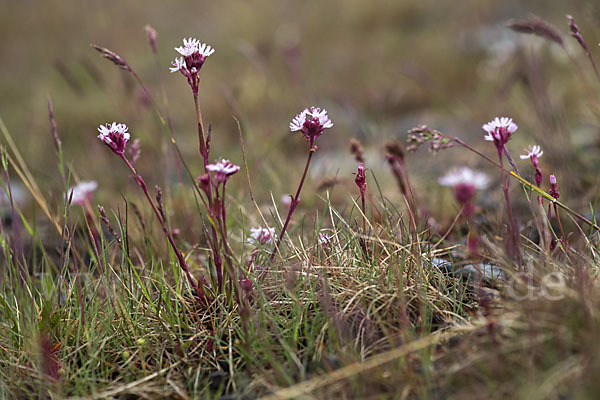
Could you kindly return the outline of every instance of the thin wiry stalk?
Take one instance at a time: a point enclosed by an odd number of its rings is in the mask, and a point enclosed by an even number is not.
[[[49,95],[47,99],[49,118],[51,129],[51,133],[57,154],[58,166],[64,189],[66,190],[67,185],[66,180],[63,157],[63,153],[62,142],[59,136],[56,122],[54,112],[53,104]]]
[[[120,56],[118,61],[122,64],[116,63],[110,58],[105,56],[105,58],[109,58],[114,63],[121,68],[124,69],[131,74],[138,83],[150,101],[158,118],[163,126],[166,127],[169,134],[171,143],[175,150],[194,188],[199,195],[201,195],[201,191],[196,182],[194,177],[177,144],[171,124],[168,121],[163,115],[156,101],[141,79],[129,64],[128,65]],[[108,50],[92,44],[92,47],[104,55],[104,51]]]
[[[293,214],[299,202],[299,197],[309,168],[312,157],[316,149],[313,145],[315,140],[311,140],[309,144],[309,152],[303,173],[298,187],[295,195],[289,208],[288,213],[280,234],[277,239],[274,249],[269,259],[269,263],[271,263],[278,252],[280,243],[285,234],[287,228]]]
[[[510,237],[511,245],[509,248],[509,254],[515,254],[517,257],[519,265],[520,267],[522,265],[522,261],[521,254],[519,246],[519,234],[513,214],[510,200],[509,189],[508,184],[505,177],[505,170],[503,166],[503,153],[502,149],[498,149],[498,154],[500,163],[502,184],[503,190],[504,195],[507,206],[509,221]]]
[[[155,204],[150,194],[142,177],[138,173],[134,167],[130,162],[122,153],[120,156],[132,173],[135,181],[143,191],[167,238],[177,258],[179,264],[186,276],[192,288],[196,288],[197,284],[194,280],[187,266],[185,259],[175,243],[173,237]]]
[[[198,95],[194,93],[194,102],[197,121],[198,130],[199,148],[199,152],[203,159],[205,169],[209,162],[209,157],[205,135],[203,121],[200,104],[199,103]]]

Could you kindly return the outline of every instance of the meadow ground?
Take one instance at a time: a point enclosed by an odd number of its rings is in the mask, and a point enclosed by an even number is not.
[[[88,2],[54,0],[38,3],[4,1],[0,18],[2,74],[0,104],[0,212],[0,398],[473,398],[582,399],[598,397],[600,368],[597,198],[600,143],[599,6],[588,1],[467,1],[462,3],[361,1],[291,2]]]

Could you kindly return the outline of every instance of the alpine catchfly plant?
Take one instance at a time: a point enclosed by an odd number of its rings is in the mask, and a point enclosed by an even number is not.
[[[186,276],[192,288],[196,288],[197,286],[187,266],[184,256],[177,246],[169,229],[167,223],[154,200],[150,194],[142,177],[134,167],[132,163],[128,158],[125,153],[127,143],[130,138],[130,134],[126,124],[113,122],[112,124],[101,125],[98,129],[100,132],[99,139],[105,144],[117,155],[123,160],[133,175],[133,179],[143,191],[170,244],[177,258],[179,264]]]
[[[507,149],[506,145],[518,128],[517,124],[513,122],[512,118],[504,117],[496,117],[495,119],[481,126],[486,133],[483,140],[492,141],[497,150],[501,171],[502,184],[505,200],[507,204],[510,230],[510,239],[507,243],[507,249],[510,255],[517,255],[518,263],[522,265],[522,260],[519,248],[519,234],[513,214],[509,194],[509,189],[508,182],[505,176],[505,170],[503,164],[503,155],[506,155],[507,159],[512,166],[516,169],[514,162]]]
[[[554,207],[554,214],[556,218],[559,228],[561,235],[560,241],[565,244],[567,237],[564,232],[561,221],[556,201],[552,202],[554,203],[549,204],[548,215],[550,218],[552,214],[551,211]],[[558,183],[556,178],[554,174],[549,175],[549,189],[548,194],[556,200],[560,197],[560,193],[558,190]]]
[[[441,185],[451,187],[457,202],[461,205],[463,214],[469,226],[469,235],[467,239],[467,246],[470,253],[474,255],[478,253],[479,237],[472,222],[472,218],[475,210],[473,203],[473,199],[477,190],[483,190],[488,186],[489,180],[486,174],[475,171],[467,167],[453,169],[444,176],[440,177],[438,181]]]
[[[278,251],[280,243],[285,233],[292,216],[298,204],[300,193],[308,171],[312,157],[317,148],[315,144],[316,139],[324,133],[325,129],[333,127],[333,123],[329,117],[327,110],[312,106],[305,109],[295,116],[290,123],[289,126],[291,132],[301,132],[309,144],[309,150],[307,159],[303,173],[299,185],[290,205],[287,216],[270,258],[271,262]]]
[[[525,149],[526,154],[520,156],[521,159],[529,159],[535,170],[535,180],[537,187],[541,187],[543,175],[541,170],[539,167],[539,159],[544,154],[539,145],[533,145]]]
[[[333,127],[333,123],[328,116],[327,110],[314,107],[310,107],[310,109],[305,109],[300,113],[294,117],[290,124],[290,130],[293,132],[300,131],[305,137],[308,142],[312,145],[316,139],[323,133],[325,129]]]
[[[210,149],[211,129],[205,132],[199,98],[200,71],[207,58],[216,51],[210,46],[193,37],[183,39],[183,45],[175,48],[179,55],[172,63],[171,72],[179,72],[185,76],[193,94],[196,115],[199,144],[199,152],[203,160],[204,174],[197,178],[197,187],[203,193],[202,200],[207,209],[211,223],[207,228],[208,243],[213,257],[209,261],[214,266],[210,270],[215,272],[215,276],[210,275],[217,293],[225,289],[224,282],[225,277],[229,279],[228,288],[235,287],[236,291],[240,287],[235,281],[238,277],[238,273],[234,273],[233,252],[228,242],[226,208],[226,184],[232,175],[238,172],[240,167],[224,159],[211,164],[209,161],[210,157]]]
[[[366,173],[365,175],[366,170],[364,166],[364,163],[359,163],[359,164],[356,175],[355,176],[355,183],[359,189],[362,197],[364,198],[364,197],[366,190]]]
[[[212,164],[206,164],[205,168],[208,172],[198,178],[199,187],[201,188],[205,195],[203,199],[209,213],[212,223],[210,228],[209,243],[213,257],[214,267],[216,275],[216,284],[219,291],[223,289],[224,271],[224,265],[221,253],[224,252],[225,258],[225,273],[230,280],[234,279],[236,275],[233,271],[233,254],[228,242],[226,206],[226,185],[231,176],[238,172],[240,167],[232,163],[229,160],[223,159]]]
[[[529,159],[535,170],[534,176],[535,182],[538,188],[541,187],[543,176],[542,171],[539,165],[539,159],[544,154],[539,145],[528,146],[525,154],[520,155],[520,158],[524,160]],[[540,238],[545,242],[549,244],[551,239],[551,234],[548,228],[547,218],[544,216],[536,222],[540,234]],[[537,199],[539,209],[543,215],[544,210],[544,197],[538,194]],[[536,219],[535,214],[533,219]]]
[[[487,132],[487,135],[484,136],[484,139],[488,141],[492,141],[498,149],[503,151],[506,144],[510,139],[512,135],[519,127],[513,122],[512,118],[504,117],[496,117],[495,119],[487,123],[482,126],[483,130]]]
[[[359,189],[361,196],[361,203],[363,214],[363,233],[366,234],[366,201],[365,197],[367,184],[366,181],[366,176],[365,172],[366,170],[363,162],[360,162],[357,171],[355,175],[355,183]]]
[[[208,138],[205,133],[198,96],[200,78],[199,73],[206,60],[207,57],[213,54],[215,50],[211,46],[201,42],[197,39],[191,37],[187,39],[183,39],[183,46],[175,47],[175,50],[182,56],[175,58],[172,64],[174,66],[169,68],[172,73],[178,71],[185,76],[192,90],[197,118],[199,142],[199,151],[203,159],[205,167],[209,164],[209,153],[210,129],[209,127]]]
[[[196,284],[189,271],[182,252],[177,248],[174,235],[177,229],[170,229],[161,201],[161,191],[157,189],[156,200],[151,196],[142,177],[134,168],[135,161],[140,157],[141,151],[139,144],[136,139],[129,147],[130,132],[125,124],[114,123],[101,126],[99,138],[116,154],[124,161],[133,174],[133,178],[143,191],[174,251],[179,264],[184,271],[198,297],[205,302],[209,300],[208,296],[219,295],[224,288],[239,290],[239,273],[234,273],[234,260],[233,253],[227,239],[227,231],[225,202],[226,182],[238,171],[240,167],[226,160],[210,163],[210,150],[211,128],[205,132],[199,100],[200,71],[207,59],[215,50],[209,45],[201,42],[195,38],[183,38],[183,45],[174,48],[178,55],[170,67],[171,72],[180,72],[186,79],[192,90],[195,108],[199,141],[199,152],[203,160],[204,172],[194,183],[194,187],[206,207],[210,223],[205,225],[211,255],[207,260],[210,265],[207,269],[214,291],[206,291],[208,281],[201,275]],[[168,130],[172,144],[184,169],[193,180],[192,174],[176,143],[168,113],[164,114],[140,78],[122,57],[110,50],[94,45],[93,47],[117,66],[130,72],[143,89],[145,95],[151,102],[155,111]],[[156,31],[150,27],[146,27],[146,34],[155,57],[157,54]],[[229,279],[228,286],[223,285],[224,276]]]
[[[445,175],[439,178],[438,182],[443,186],[447,186],[452,188],[455,197],[457,201],[463,208],[463,213],[466,217],[470,217],[473,213],[474,207],[472,204],[472,200],[477,190],[483,190],[488,186],[489,180],[486,174],[479,172],[477,172],[467,167],[453,169]]]
[[[550,186],[549,193],[554,199],[558,199],[560,196],[560,194],[558,190],[558,185],[556,177],[552,173],[549,177]]]

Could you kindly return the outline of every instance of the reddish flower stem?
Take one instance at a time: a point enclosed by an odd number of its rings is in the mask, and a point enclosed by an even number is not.
[[[197,285],[190,273],[182,253],[181,252],[176,245],[174,240],[167,226],[147,189],[145,182],[124,154],[118,154],[120,156],[129,168],[134,176],[135,182],[140,186],[144,193],[166,236],[172,248],[175,253],[180,266],[186,275],[191,287],[196,289]]]
[[[203,123],[201,110],[199,102],[198,95],[194,93],[194,101],[198,127],[199,147],[199,151],[203,159],[205,169],[209,162],[209,155],[207,150]]]
[[[293,199],[289,209],[288,214],[285,221],[280,234],[278,238],[273,251],[269,259],[269,263],[271,263],[278,252],[280,243],[285,233],[292,216],[298,204],[299,196],[308,171],[311,160],[313,155],[316,150],[316,146],[313,146],[315,140],[311,140],[309,146],[310,148],[303,174],[296,193]]]
[[[503,149],[498,147],[498,153],[501,171],[501,176],[502,184],[504,195],[508,210],[511,244],[512,249],[511,250],[515,252],[519,265],[522,265],[522,260],[519,247],[519,235],[513,215],[512,210],[509,193],[509,189],[508,184],[506,180],[505,174],[505,170],[503,164]]]
[[[365,195],[364,191],[361,191],[361,203],[364,216],[363,217],[363,234],[366,234],[366,224],[367,212],[366,208]]]

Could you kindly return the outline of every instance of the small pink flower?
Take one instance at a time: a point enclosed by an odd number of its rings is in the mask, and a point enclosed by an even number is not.
[[[528,153],[520,156],[521,159],[537,159],[543,155],[543,151],[542,151],[540,146],[538,145],[533,145],[524,150]]]
[[[319,244],[326,247],[330,247],[333,239],[333,235],[325,233],[324,231],[321,231],[318,237],[318,244]]]
[[[540,146],[534,145],[526,149],[527,154],[523,155],[519,155],[521,159],[530,159],[532,164],[535,169],[535,180],[538,187],[540,187],[542,182],[542,172],[539,166],[539,157],[543,156],[543,152]]]
[[[505,145],[509,140],[511,136],[519,127],[513,122],[512,118],[504,117],[498,118],[497,116],[495,119],[482,126],[483,130],[487,132],[487,135],[483,136],[485,140],[494,142],[494,143],[499,150],[503,149]]]
[[[99,133],[98,138],[108,146],[112,151],[118,155],[123,155],[125,151],[126,145],[130,137],[127,125],[120,123],[113,122],[112,124],[101,125],[98,129]]]
[[[294,117],[289,126],[292,132],[301,131],[307,140],[311,143],[325,131],[323,130],[333,127],[333,123],[329,118],[327,114],[327,110],[314,107],[310,107],[310,109],[305,109],[300,113]]]
[[[281,200],[284,206],[288,208],[291,207],[293,199],[293,196],[289,194],[284,194],[286,195],[282,195]]]
[[[359,189],[362,195],[364,196],[366,189],[366,181],[365,168],[363,163],[359,163],[359,164],[355,179],[355,182]]]
[[[170,68],[171,72],[175,72],[179,70],[187,77],[189,73],[194,74],[198,72],[204,63],[207,57],[213,54],[215,50],[209,45],[202,43],[197,39],[191,37],[183,40],[184,45],[174,49],[183,56],[175,59],[173,63],[174,67]]]
[[[259,226],[259,227],[250,229],[251,233],[250,237],[248,239],[248,243],[253,244],[262,244],[260,245],[270,244],[274,242],[275,234],[275,228],[264,228]]]
[[[72,191],[72,203],[80,206],[84,206],[86,202],[90,201],[92,193],[97,189],[98,185],[96,181],[82,181],[77,185],[69,189],[68,196],[71,196]]]
[[[478,189],[484,189],[487,187],[489,180],[485,174],[471,170],[470,168],[464,167],[458,169],[455,168],[445,175],[441,177],[438,181],[441,185],[453,187],[452,188],[457,201],[464,206],[464,211],[466,215],[470,215],[474,210],[471,201]]]
[[[439,178],[438,182],[444,186],[448,186],[453,187],[459,184],[468,184],[473,186],[477,189],[481,190],[486,188],[489,182],[487,175],[483,173],[474,171],[466,166],[461,168],[455,168],[445,175]]]
[[[190,56],[196,52],[198,50],[199,40],[190,37],[189,39],[183,39],[184,46],[176,47],[175,50],[185,57]]]
[[[178,57],[174,59],[173,64],[172,62],[173,67],[170,67],[170,71],[171,73],[176,72],[182,69],[183,68],[185,68],[185,62],[183,58],[184,57]]]
[[[214,164],[208,164],[206,167],[207,170],[215,173],[215,182],[226,182],[229,178],[232,175],[239,171],[240,167],[231,163],[229,160],[224,159]]]
[[[555,176],[556,175],[550,175],[549,178],[550,186],[549,193],[554,199],[558,199],[560,195],[560,191],[559,193],[558,188],[557,180]]]

